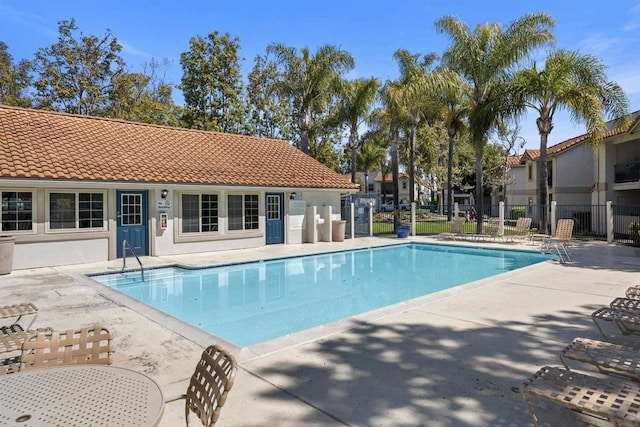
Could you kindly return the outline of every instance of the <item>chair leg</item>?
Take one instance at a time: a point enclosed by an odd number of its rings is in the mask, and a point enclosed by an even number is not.
[[[521,388],[520,392],[521,396],[522,399],[526,409],[532,418],[534,422],[535,427],[540,427],[539,421],[533,409],[527,399],[525,391]]]

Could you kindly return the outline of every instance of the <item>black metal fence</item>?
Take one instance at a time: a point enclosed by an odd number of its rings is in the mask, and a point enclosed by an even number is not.
[[[619,206],[613,205],[613,235],[615,241],[623,243],[632,244],[635,246],[640,246],[640,206]]]
[[[573,238],[581,240],[607,240],[608,221],[606,205],[559,205],[555,205],[555,220],[567,218],[574,220]],[[612,205],[613,238],[615,242],[640,246],[640,206],[620,206]],[[539,205],[505,205],[504,209],[505,227],[505,233],[508,234],[511,227],[521,217],[527,217],[532,218],[532,232],[544,234],[551,234],[551,223],[552,217],[551,206]],[[446,232],[451,232],[452,223],[445,214],[426,209],[416,209],[416,217],[415,234],[420,235],[435,235]],[[373,212],[373,234],[389,234],[394,232],[394,215],[398,215],[400,223],[406,225],[411,225],[411,212],[403,211],[395,212]],[[459,210],[457,215],[466,217],[465,231],[471,233],[476,232],[476,222],[469,214],[469,206]],[[500,205],[484,206],[483,213],[483,218],[495,217],[499,216]]]

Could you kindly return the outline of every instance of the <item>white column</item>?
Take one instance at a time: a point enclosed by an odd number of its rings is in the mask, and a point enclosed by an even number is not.
[[[411,206],[411,235],[414,236],[416,235],[416,203],[412,201]]]
[[[556,218],[557,212],[556,208],[557,206],[557,202],[552,200],[551,205],[550,219],[551,223],[551,235],[555,237],[556,224],[557,220]]]
[[[498,233],[499,237],[504,235],[504,202],[502,201],[500,202],[499,203],[499,228]]]

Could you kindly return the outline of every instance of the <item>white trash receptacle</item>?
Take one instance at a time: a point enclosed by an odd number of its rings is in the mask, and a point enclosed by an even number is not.
[[[12,236],[0,236],[0,275],[7,274],[11,273],[13,264],[13,255],[15,238]]]

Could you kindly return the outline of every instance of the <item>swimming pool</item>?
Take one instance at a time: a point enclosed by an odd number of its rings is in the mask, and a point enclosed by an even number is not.
[[[402,245],[381,247],[204,268],[169,267],[146,270],[144,283],[139,271],[93,275],[92,279],[132,297],[239,346],[247,346],[421,296],[547,260],[552,257],[540,253],[412,243]]]

